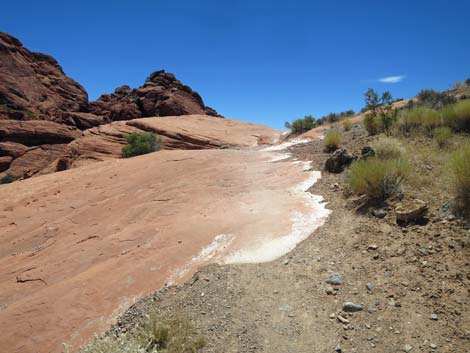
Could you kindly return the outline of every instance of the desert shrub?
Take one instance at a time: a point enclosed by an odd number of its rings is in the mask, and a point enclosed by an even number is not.
[[[379,117],[369,113],[368,115],[367,113],[363,120],[363,124],[366,130],[369,134],[370,135],[375,135],[382,131],[383,131],[383,129],[381,121]]]
[[[399,141],[396,139],[388,137],[381,137],[372,143],[372,146],[375,152],[376,157],[382,160],[399,159],[403,157],[404,153],[404,149]]]
[[[316,126],[315,122],[315,118],[313,116],[309,115],[310,116],[306,116],[303,118],[295,120],[291,123],[286,122],[285,127],[291,129],[292,132],[297,134],[305,132],[310,130]]]
[[[467,143],[455,152],[451,160],[450,165],[453,177],[453,186],[456,197],[456,207],[459,212],[467,216],[470,216],[470,142]]]
[[[348,120],[344,120],[343,123],[343,127],[345,131],[349,131],[351,129],[352,125],[351,121],[347,119]]]
[[[440,148],[441,148],[445,147],[448,143],[452,136],[452,130],[448,127],[445,126],[437,128],[433,131],[433,135],[434,139]]]
[[[392,128],[395,124],[397,119],[398,111],[397,109],[393,107],[393,98],[390,92],[383,92],[380,97],[374,89],[370,88],[364,95],[365,99],[365,108],[371,112],[364,118],[364,126],[371,136],[384,131],[388,136],[391,132]]]
[[[7,184],[16,181],[19,177],[8,173],[8,174],[1,178],[0,179],[0,184]]]
[[[442,126],[442,120],[441,116],[438,111],[429,108],[423,107],[415,107],[410,109],[404,110],[399,114],[398,123],[398,129],[402,132],[411,132],[415,130],[420,130],[424,129],[428,132],[430,132],[437,127]]]
[[[336,129],[330,129],[326,134],[323,140],[323,144],[325,152],[330,152],[334,151],[339,148],[340,145],[342,141],[342,136],[340,132]]]
[[[355,161],[351,166],[349,172],[349,184],[353,192],[360,195],[367,195],[370,199],[375,200],[382,201],[394,195],[399,192],[401,184],[407,177],[409,173],[409,164],[405,161],[401,159],[387,160],[382,160],[374,157],[363,160]]]
[[[161,320],[153,313],[148,320],[141,326],[126,334],[122,334],[118,336],[97,337],[91,343],[81,348],[80,353],[159,353],[198,353],[206,345],[204,338],[195,334],[192,325],[187,319],[179,317],[169,318]]]
[[[440,111],[443,123],[457,131],[470,132],[470,101],[466,100],[446,107]]]
[[[126,158],[145,154],[153,152],[160,148],[160,138],[154,134],[147,132],[141,133],[134,133],[126,135],[127,145],[123,147],[122,152],[123,156]]]
[[[428,107],[429,108],[437,109],[456,102],[456,98],[443,92],[439,92],[432,90],[427,89],[419,92],[416,98],[415,105]]]

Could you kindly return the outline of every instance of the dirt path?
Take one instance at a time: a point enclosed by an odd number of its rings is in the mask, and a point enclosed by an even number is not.
[[[287,255],[275,261],[262,264],[222,266],[212,265],[204,268],[184,286],[165,289],[133,306],[121,319],[111,332],[129,329],[150,312],[182,313],[190,317],[208,341],[206,352],[267,352],[291,353],[362,352],[448,352],[467,353],[470,348],[470,289],[469,248],[460,246],[469,232],[460,222],[437,218],[426,225],[403,228],[397,226],[391,213],[381,220],[346,209],[341,187],[344,176],[325,174],[310,190],[315,194],[324,195],[332,212],[327,222]],[[291,152],[299,158],[314,160],[314,169],[320,169],[326,157],[317,141],[292,147]],[[346,144],[357,148],[356,141],[365,137],[362,131],[353,129]],[[363,305],[364,310],[353,313],[342,312],[345,301]],[[343,285],[332,286],[324,282],[333,273],[341,274]]]

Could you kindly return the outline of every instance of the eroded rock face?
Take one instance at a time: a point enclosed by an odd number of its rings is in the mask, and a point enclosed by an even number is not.
[[[98,100],[90,103],[89,108],[92,114],[103,116],[112,120],[127,120],[144,117],[163,116],[174,116],[194,114],[198,114],[214,116],[219,116],[216,111],[211,108],[205,106],[200,95],[188,86],[183,84],[172,74],[161,70],[153,73],[149,76],[143,86],[137,89],[132,89],[127,85],[116,88],[114,93],[101,95]]]
[[[88,97],[84,88],[77,82],[65,75],[61,67],[53,57],[40,53],[32,52],[25,48],[19,40],[5,32],[0,32],[0,119],[30,120],[37,119],[51,120],[61,122],[61,111],[87,111]]]
[[[9,34],[0,32],[0,145],[0,176],[1,177],[9,173],[19,177],[27,177],[52,171],[67,169],[70,160],[74,161],[77,155],[84,156],[89,160],[119,155],[124,141],[122,134],[140,130],[135,127],[124,125],[97,129],[116,120],[129,120],[144,117],[195,114],[219,116],[214,110],[205,106],[199,94],[177,80],[173,74],[160,71],[153,72],[142,87],[135,89],[125,86],[117,88],[114,93],[102,95],[97,101],[89,103],[87,94],[84,88],[72,79],[66,76],[57,61],[49,55],[32,52],[25,48],[19,40]],[[82,135],[81,131],[91,129],[85,139],[70,147],[66,145]],[[192,147],[188,138],[173,138],[172,141],[187,140],[180,147]],[[57,167],[51,168],[50,164],[59,158]]]
[[[151,132],[159,135],[162,142],[162,149],[168,150],[179,149],[189,150],[210,149],[218,149],[232,147],[247,147],[275,143],[279,139],[280,131],[262,125],[246,123],[229,119],[216,119],[212,116],[202,115],[188,115],[184,116],[159,117],[136,119],[128,121],[118,121],[84,131],[82,136],[67,145],[62,154],[57,160],[42,171],[42,174],[81,166],[98,161],[121,158],[123,146],[126,144],[125,135],[130,133]]]

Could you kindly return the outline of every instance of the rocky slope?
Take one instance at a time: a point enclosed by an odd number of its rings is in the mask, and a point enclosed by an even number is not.
[[[87,136],[95,132],[81,134],[82,131],[118,120],[129,120],[138,118],[158,116],[175,116],[191,114],[199,114],[220,117],[215,110],[205,106],[199,94],[176,79],[174,75],[161,70],[151,74],[142,87],[135,89],[124,86],[117,88],[114,93],[102,95],[98,100],[89,103],[87,94],[83,87],[65,74],[55,59],[48,55],[29,51],[19,40],[6,33],[0,32],[0,177],[10,174],[20,177],[29,177],[40,172],[44,173],[47,166],[62,155],[70,153],[66,144],[83,135]],[[97,146],[96,155],[102,153]]]

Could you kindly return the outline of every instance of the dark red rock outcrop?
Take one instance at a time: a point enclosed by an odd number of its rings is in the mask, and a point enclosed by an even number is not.
[[[203,101],[200,95],[188,86],[183,84],[172,74],[161,70],[153,73],[149,76],[143,86],[137,89],[132,89],[127,85],[119,87],[111,94],[105,94],[99,97],[99,99],[89,104],[89,111],[93,114],[106,117],[113,121],[118,120],[127,120],[144,117],[165,116],[175,116],[197,114],[202,115],[219,116],[216,111],[211,108],[205,106]]]
[[[0,119],[30,120],[35,119],[50,120],[61,122],[61,111],[87,111],[88,97],[84,88],[77,82],[65,75],[61,67],[53,57],[40,53],[32,52],[25,48],[19,40],[9,34],[0,32]]]
[[[18,176],[25,177],[37,174],[60,156],[67,155],[67,144],[83,135],[81,131],[108,124],[115,120],[129,120],[137,118],[157,116],[176,116],[192,114],[219,116],[216,111],[205,106],[199,94],[177,80],[173,74],[163,71],[157,71],[151,74],[142,87],[135,89],[126,86],[118,87],[113,94],[104,94],[96,102],[89,102],[85,89],[78,83],[66,75],[56,60],[49,55],[28,51],[17,38],[0,31],[0,177],[9,173]],[[97,155],[117,154],[114,146],[110,151],[107,145],[102,152],[99,145],[94,145],[92,140],[84,140],[83,148],[84,154]],[[122,135],[109,137],[113,140],[117,139],[121,145],[124,140]]]

